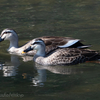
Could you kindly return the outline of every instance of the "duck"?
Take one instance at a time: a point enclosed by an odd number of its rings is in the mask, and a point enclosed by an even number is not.
[[[48,66],[55,65],[71,65],[85,62],[86,61],[95,60],[99,58],[100,57],[99,52],[92,50],[88,49],[72,48],[60,48],[60,47],[55,50],[54,50],[48,54],[46,54],[45,49],[46,47],[44,41],[40,39],[35,40],[37,41],[33,41],[29,48],[28,48],[21,53],[24,54],[31,50],[35,50],[37,51],[33,58],[35,62],[41,65],[46,65],[46,66],[50,65]]]
[[[18,36],[15,30],[8,28],[4,29],[1,33],[0,38],[0,42],[4,41],[5,40],[11,41],[10,42],[10,44],[8,49],[7,50],[9,53],[14,54],[22,54],[20,53],[26,49],[31,45],[32,41],[34,41],[38,39],[42,39],[44,42],[46,46],[46,50],[45,48],[46,53],[48,53],[55,49],[59,47],[62,48],[70,48],[68,47],[73,48],[87,48],[91,46],[89,45],[84,45],[83,42],[82,44],[80,39],[76,39],[69,37],[52,36],[44,36],[36,38],[33,39],[28,42],[24,45],[20,47],[18,45]],[[32,55],[36,54],[36,53],[35,49],[34,51],[31,51],[27,52],[27,54]]]

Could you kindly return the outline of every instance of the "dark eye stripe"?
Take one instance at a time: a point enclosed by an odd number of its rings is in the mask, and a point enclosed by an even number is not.
[[[12,32],[4,32],[1,36],[1,37],[5,34],[10,33]]]
[[[9,30],[8,32],[4,32],[7,33],[11,33]]]
[[[39,40],[45,42],[41,39],[37,39],[39,38],[35,39],[35,41],[32,45],[36,44],[40,44],[42,43],[37,40]]]
[[[41,43],[39,42],[34,42],[32,45]]]

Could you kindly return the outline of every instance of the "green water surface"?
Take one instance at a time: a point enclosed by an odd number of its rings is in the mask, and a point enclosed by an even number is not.
[[[6,49],[7,49],[9,45],[9,41],[5,41],[1,43],[0,44],[0,100],[21,100],[76,100],[100,100],[100,64],[91,62],[92,63],[86,63],[70,66],[41,66],[34,63],[34,61],[29,61],[25,62],[25,60],[29,58],[28,57],[24,58],[9,54]],[[86,44],[90,44],[92,45],[91,49],[98,50],[99,52],[100,48],[100,0],[0,0],[0,31],[1,31],[6,28],[11,28],[15,30],[19,37],[19,46],[20,46],[32,39],[37,37],[44,36],[64,36],[69,37],[78,38],[86,41],[82,41]]]

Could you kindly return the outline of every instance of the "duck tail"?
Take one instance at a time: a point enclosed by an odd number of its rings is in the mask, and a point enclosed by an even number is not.
[[[73,48],[71,47],[75,48],[84,49],[91,47],[91,45],[85,45],[79,41],[78,42],[74,44],[71,46],[69,47]]]
[[[83,49],[91,47],[91,45],[82,45],[84,46],[79,46],[76,48]]]
[[[98,52],[96,52],[96,53],[88,59],[93,60],[98,60],[99,62],[100,58],[100,53]]]

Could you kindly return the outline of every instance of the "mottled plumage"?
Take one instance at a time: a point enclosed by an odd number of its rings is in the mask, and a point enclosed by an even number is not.
[[[58,49],[53,52],[51,53],[53,54],[48,55],[45,57],[38,57],[36,60],[37,63],[44,65],[65,65],[76,64],[81,63],[87,61],[96,59],[97,55],[98,57],[98,52],[90,50],[79,49],[75,48],[66,48],[62,49]]]
[[[31,45],[31,48],[35,49],[36,51],[37,49],[37,52],[35,56],[34,57],[35,62],[39,64],[46,65],[65,65],[76,64],[81,63],[86,61],[98,59],[99,55],[99,53],[95,51],[88,49],[71,48],[60,48],[53,51],[49,54],[47,55],[45,52],[45,45],[43,41],[41,40],[37,40],[34,42],[33,40],[33,45]],[[27,52],[30,50],[28,49],[23,52]]]

